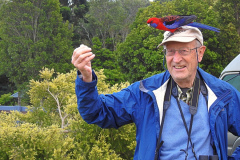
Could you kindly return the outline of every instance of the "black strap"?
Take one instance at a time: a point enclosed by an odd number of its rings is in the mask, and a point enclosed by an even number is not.
[[[159,155],[159,151],[164,142],[165,141],[161,140],[164,121],[167,109],[169,108],[171,99],[171,95],[173,95],[177,101],[178,107],[180,111],[181,115],[186,131],[188,135],[187,150],[183,150],[183,149],[180,151],[184,151],[186,155],[185,158],[187,160],[189,143],[190,142],[192,147],[192,151],[194,155],[195,159],[197,159],[196,154],[194,150],[194,145],[191,140],[191,133],[193,122],[193,116],[196,114],[198,105],[198,100],[200,91],[201,91],[205,98],[207,104],[207,90],[205,84],[197,72],[193,87],[193,95],[190,100],[189,108],[191,115],[190,125],[188,130],[187,124],[184,117],[178,98],[178,91],[176,83],[172,78],[173,77],[170,77],[167,87],[164,99],[163,110],[162,123],[160,129],[157,145],[155,152],[155,156],[154,160],[157,160]]]
[[[155,152],[155,156],[154,160],[157,160],[158,158],[159,153],[159,149],[160,149],[164,142],[164,141],[161,140],[162,133],[164,121],[167,109],[169,108],[170,104],[171,95],[172,87],[172,78],[170,78],[168,84],[167,83],[167,88],[164,99],[163,109],[162,124],[160,127],[159,137],[157,142],[157,146]]]
[[[202,76],[201,78],[199,74],[196,75],[200,78],[200,85],[201,93],[202,93],[204,97],[206,102],[206,106],[208,106],[208,102],[207,98],[208,92],[204,82],[202,79]]]

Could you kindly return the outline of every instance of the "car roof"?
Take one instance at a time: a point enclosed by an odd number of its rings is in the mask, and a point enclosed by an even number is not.
[[[223,74],[225,72],[233,72],[240,71],[240,54],[232,60],[225,68],[222,72],[221,74]]]

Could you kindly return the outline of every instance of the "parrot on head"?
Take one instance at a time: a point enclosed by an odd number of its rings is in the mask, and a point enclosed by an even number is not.
[[[216,32],[220,32],[220,29],[203,24],[195,22],[192,21],[198,18],[194,15],[170,15],[172,16],[168,16],[160,18],[152,17],[154,18],[149,18],[147,21],[148,25],[155,28],[160,30],[169,31],[173,33],[176,30],[180,27],[185,25],[194,27],[206,29],[211,30]]]

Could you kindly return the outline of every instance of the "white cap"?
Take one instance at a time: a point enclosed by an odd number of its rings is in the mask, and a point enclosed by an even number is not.
[[[164,38],[161,44],[158,45],[158,47],[162,46],[163,45],[167,42],[171,41],[180,42],[190,42],[196,39],[203,45],[203,36],[201,32],[198,28],[189,26],[183,26],[179,28],[174,32],[166,31],[164,34]]]

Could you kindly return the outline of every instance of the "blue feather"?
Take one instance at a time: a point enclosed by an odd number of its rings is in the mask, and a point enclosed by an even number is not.
[[[164,22],[163,24],[169,29],[175,29],[180,27],[184,25],[186,20],[185,19],[181,19],[179,20],[175,20],[174,23],[170,24],[168,23],[170,22]]]
[[[216,32],[220,32],[220,29],[214,27],[199,23],[195,22],[193,22],[186,25],[190,26],[200,28],[211,30]]]
[[[155,28],[157,27],[157,24],[155,23],[151,23],[150,25]]]

